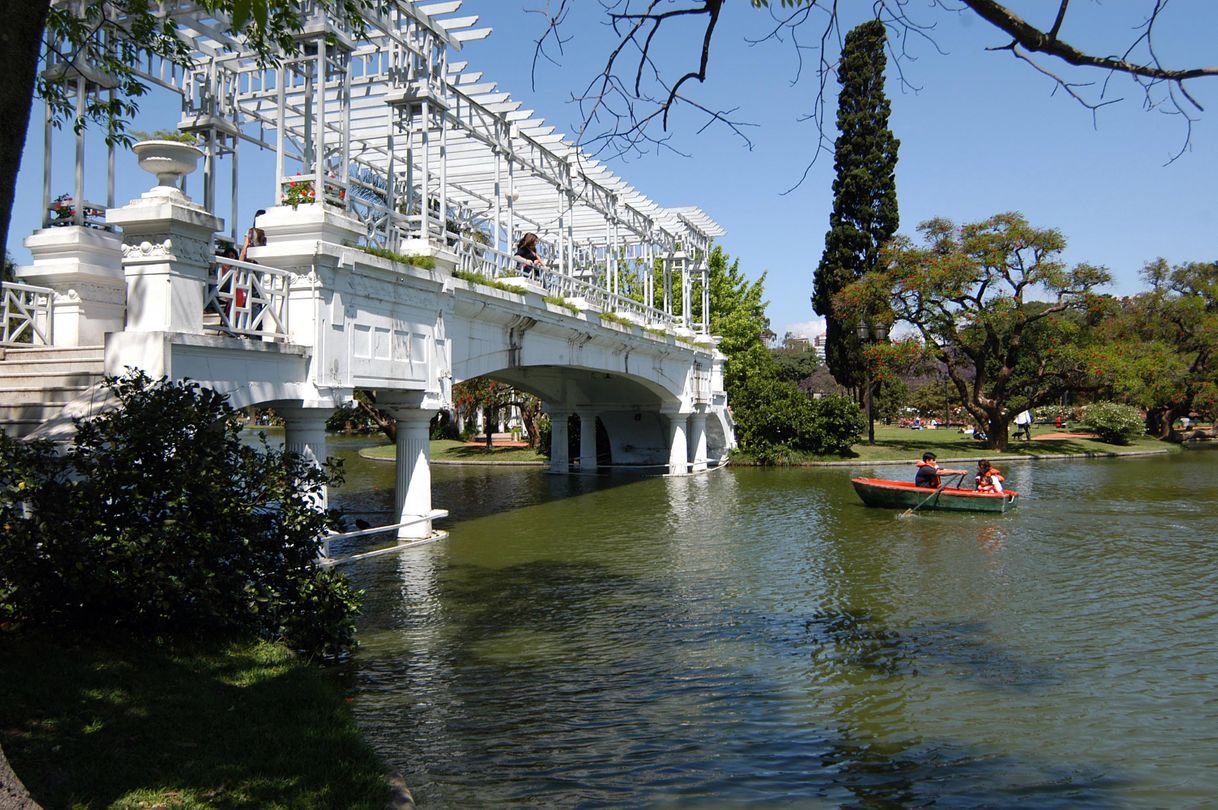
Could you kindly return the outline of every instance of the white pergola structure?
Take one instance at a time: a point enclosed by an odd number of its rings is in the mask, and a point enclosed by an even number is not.
[[[241,37],[227,35],[227,23],[189,1],[165,5],[195,57],[188,70],[157,58],[138,68],[144,80],[180,94],[183,112],[177,129],[197,136],[205,153],[203,205],[213,213],[224,160],[232,174],[230,229],[235,241],[238,195],[252,190],[240,180],[238,155],[247,144],[275,151],[274,188],[252,189],[264,200],[269,192],[277,204],[314,200],[341,208],[364,224],[363,244],[396,253],[455,253],[457,268],[492,278],[520,275],[512,259],[518,238],[530,231],[538,234],[551,275],[547,287],[558,296],[585,298],[604,310],[621,312],[649,324],[709,335],[708,256],[711,240],[725,231],[699,208],[661,208],[466,63],[449,58],[468,42],[487,38],[491,29],[477,27],[477,17],[459,15],[461,2],[392,1],[383,15],[369,17],[363,37],[354,36],[349,22],[308,1],[302,4],[306,23],[298,36],[301,51],[275,67],[263,67]],[[85,193],[84,134],[77,134],[74,224],[104,226],[105,211],[114,205],[114,155],[108,154],[106,202],[89,202]],[[112,96],[114,83],[84,65],[47,73],[73,85],[81,111],[91,95]],[[57,215],[51,193],[50,111],[43,198],[47,226]]]

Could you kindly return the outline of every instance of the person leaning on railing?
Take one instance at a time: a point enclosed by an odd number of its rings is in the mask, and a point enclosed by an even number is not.
[[[538,238],[537,234],[528,231],[522,236],[515,253],[515,257],[526,275],[540,280],[545,267],[537,250]]]

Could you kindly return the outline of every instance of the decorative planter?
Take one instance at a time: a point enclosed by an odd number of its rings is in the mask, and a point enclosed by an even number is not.
[[[163,140],[148,140],[135,143],[132,148],[136,155],[141,168],[155,175],[160,186],[179,187],[181,178],[195,170],[199,160],[203,155],[203,151],[194,145],[179,141]]]

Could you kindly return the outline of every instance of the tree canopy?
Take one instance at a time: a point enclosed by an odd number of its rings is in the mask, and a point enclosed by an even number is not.
[[[897,231],[899,220],[895,176],[899,143],[888,127],[890,105],[884,91],[884,79],[886,31],[883,23],[875,19],[848,32],[838,74],[842,86],[838,99],[837,125],[839,133],[835,146],[835,179],[833,183],[833,206],[823,254],[815,271],[812,302],[815,311],[826,318],[825,361],[836,380],[846,388],[863,384],[862,346],[851,319],[844,319],[834,306],[834,297],[846,286],[878,266],[881,246]]]
[[[930,220],[919,227],[925,244],[918,245],[906,236],[898,236],[886,247],[884,267],[843,290],[837,301],[845,311],[862,312],[889,308],[896,321],[912,325],[931,354],[943,363],[963,406],[986,430],[992,448],[1005,450],[1009,421],[1021,410],[1050,402],[1071,379],[1076,386],[1085,370],[1061,336],[1072,327],[1069,312],[1085,310],[1094,288],[1110,280],[1106,269],[1082,263],[1068,269],[1059,258],[1067,243],[1058,230],[1033,228],[1021,214],[1006,213],[959,227],[945,219]]]

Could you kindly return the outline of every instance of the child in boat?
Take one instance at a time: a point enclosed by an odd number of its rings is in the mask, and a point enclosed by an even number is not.
[[[1003,492],[1003,477],[998,469],[993,467],[989,460],[978,460],[976,480],[976,488],[978,492],[984,492],[999,493]]]
[[[923,454],[922,461],[917,463],[917,471],[915,477],[915,486],[920,487],[937,489],[942,486],[941,475],[964,475],[968,471],[962,470],[955,470],[940,468],[937,463],[936,456],[932,451]]]

